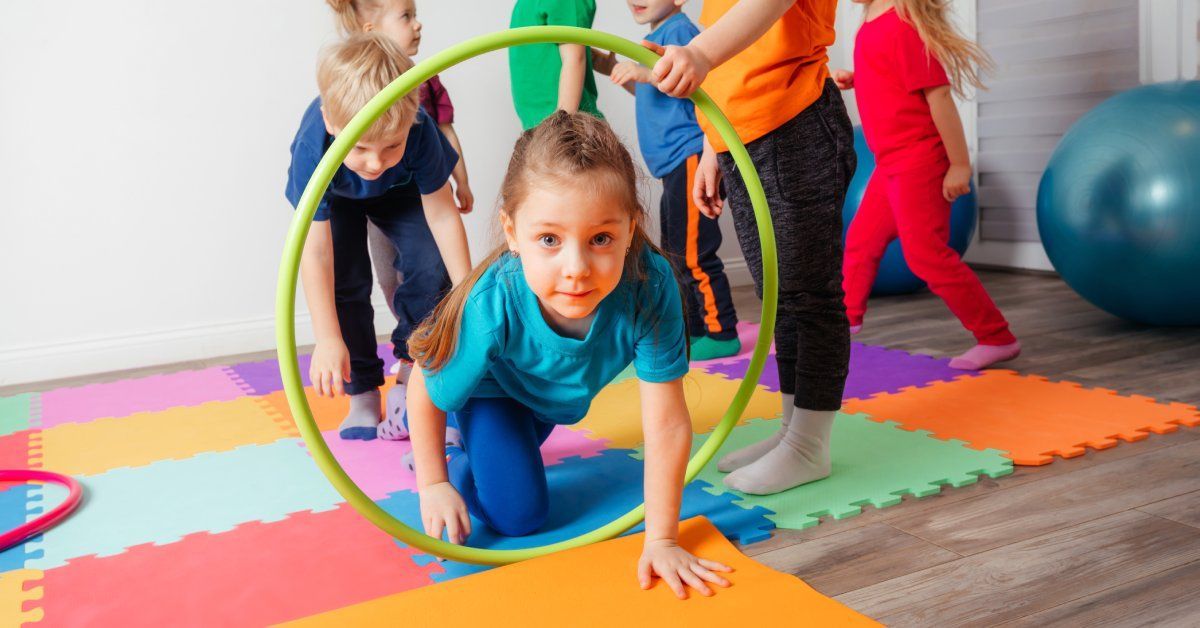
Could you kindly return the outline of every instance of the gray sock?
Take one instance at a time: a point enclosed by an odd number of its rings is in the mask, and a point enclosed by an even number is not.
[[[351,440],[371,440],[376,438],[377,426],[381,419],[380,407],[381,401],[381,396],[378,389],[368,391],[350,396],[350,410],[339,428],[339,435],[342,439]]]
[[[791,422],[779,443],[756,461],[726,476],[724,483],[731,488],[750,494],[761,495],[777,493],[800,485],[827,477],[831,473],[830,439],[836,411],[816,411],[797,408],[793,414]]]
[[[778,431],[765,439],[729,453],[718,461],[718,471],[727,473],[738,469],[752,463],[760,458],[777,445],[782,439],[788,428],[794,409],[794,394],[782,394],[781,426]]]

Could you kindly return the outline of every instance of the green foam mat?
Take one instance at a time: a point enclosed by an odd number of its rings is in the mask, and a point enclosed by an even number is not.
[[[779,429],[780,421],[755,419],[735,428],[718,454],[696,478],[711,485],[707,490],[715,494],[730,493],[739,497],[733,502],[746,507],[760,506],[774,513],[765,516],[781,528],[801,529],[817,525],[821,517],[846,518],[859,514],[866,505],[882,508],[901,503],[903,494],[924,497],[940,493],[943,484],[958,487],[976,483],[982,474],[993,478],[1013,473],[1013,463],[998,450],[973,450],[960,441],[934,439],[927,432],[902,430],[893,422],[877,423],[861,414],[838,414],[833,430],[832,445],[833,470],[828,478],[773,495],[761,496],[747,495],[724,486],[723,479],[727,475],[716,470],[716,461],[724,454],[766,438]],[[693,449],[699,448],[707,436],[696,438]]]
[[[31,428],[33,408],[33,395],[27,393],[6,397],[0,397],[0,436],[7,435]]]

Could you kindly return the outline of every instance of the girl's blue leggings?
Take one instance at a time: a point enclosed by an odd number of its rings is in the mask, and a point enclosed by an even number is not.
[[[448,464],[449,480],[464,499],[470,513],[504,536],[523,536],[538,530],[545,522],[549,509],[547,480],[540,449],[555,425],[538,420],[529,408],[511,398],[472,398],[456,415],[465,453],[451,454]]]

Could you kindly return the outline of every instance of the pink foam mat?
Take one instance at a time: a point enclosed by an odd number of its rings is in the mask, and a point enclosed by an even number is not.
[[[402,464],[402,457],[412,449],[409,441],[357,440],[343,440],[337,434],[337,429],[322,433],[332,453],[347,473],[369,497],[375,500],[382,499],[399,490],[415,490],[415,475]],[[557,427],[542,446],[543,461],[546,466],[557,464],[569,457],[587,458],[599,455],[607,447],[607,441],[589,438],[585,433]]]
[[[430,584],[430,574],[442,571],[440,564],[418,566],[411,560],[415,550],[398,546],[344,503],[333,511],[299,512],[273,523],[247,522],[228,532],[191,534],[169,545],[138,545],[114,556],[78,558],[61,567],[47,570],[40,582],[42,600],[27,604],[43,608],[43,626],[161,626],[268,625]]]
[[[206,369],[185,371],[49,391],[41,394],[40,427],[47,428],[66,423],[81,423],[104,417],[123,417],[139,412],[159,411],[174,407],[199,405],[210,401],[228,401],[244,395],[244,391],[218,366]]]

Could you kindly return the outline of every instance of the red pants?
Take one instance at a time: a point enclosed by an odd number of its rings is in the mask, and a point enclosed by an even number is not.
[[[1007,322],[973,272],[948,245],[950,205],[942,196],[942,184],[947,166],[935,167],[888,175],[877,170],[872,174],[859,209],[848,230],[845,250],[843,283],[848,318],[852,325],[861,325],[878,266],[888,244],[898,237],[908,266],[949,308],[982,345],[1002,345],[1016,342]]]

